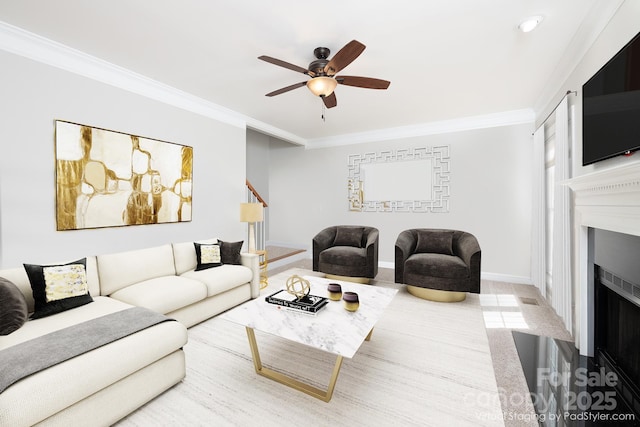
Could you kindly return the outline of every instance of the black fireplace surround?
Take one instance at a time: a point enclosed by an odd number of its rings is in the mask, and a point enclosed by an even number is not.
[[[608,371],[615,372],[619,379],[616,390],[636,414],[640,413],[640,245],[640,237],[598,229],[593,229],[594,246],[594,321],[595,333],[594,340],[595,358],[597,363]]]
[[[573,343],[514,331],[512,333],[540,425],[557,427],[568,426],[640,426],[640,314],[640,237],[592,228],[589,233],[593,249],[591,256],[594,262],[593,282],[594,334],[594,357],[581,356]]]

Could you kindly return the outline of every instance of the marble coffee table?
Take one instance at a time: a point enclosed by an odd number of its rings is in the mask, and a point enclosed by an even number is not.
[[[365,340],[370,340],[374,326],[398,290],[387,288],[333,280],[312,276],[303,276],[311,284],[311,295],[327,296],[327,284],[332,283],[341,283],[343,292],[350,291],[358,293],[360,302],[359,310],[352,312],[345,310],[342,301],[331,301],[316,315],[300,313],[280,309],[276,306],[265,301],[265,297],[278,290],[286,288],[285,282],[290,275],[285,272],[270,278],[269,288],[265,289],[258,298],[245,303],[221,315],[226,320],[245,326],[252,354],[255,369],[258,374],[281,383],[327,402],[331,399],[344,357],[352,358]],[[254,331],[256,330],[336,355],[336,360],[327,389],[323,390],[263,366],[260,357]]]

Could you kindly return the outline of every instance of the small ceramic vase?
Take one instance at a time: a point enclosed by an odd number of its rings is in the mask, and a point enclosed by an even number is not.
[[[342,297],[342,292],[341,285],[336,283],[330,283],[327,288],[328,294],[329,299],[333,301],[340,301]]]
[[[354,292],[344,292],[343,297],[344,304],[344,308],[349,311],[353,312],[357,310],[359,306],[359,301],[358,294]]]

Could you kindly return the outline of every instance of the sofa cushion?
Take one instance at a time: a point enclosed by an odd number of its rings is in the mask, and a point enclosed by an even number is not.
[[[97,255],[98,270],[102,295],[109,295],[127,286],[155,278],[166,276],[172,276],[176,274],[174,263],[173,250],[170,244],[138,250],[101,255]]]
[[[186,241],[188,242],[173,243],[172,245],[176,274],[179,275],[187,271],[193,270],[196,268],[197,262],[193,241]],[[196,242],[201,244],[208,243],[216,243],[218,242],[217,238],[210,238],[212,239],[197,240]]]
[[[345,265],[343,266],[354,265],[359,266],[366,265],[367,261],[367,254],[365,248],[359,248],[348,246],[334,246],[321,252],[319,256],[319,262],[322,263],[337,265]]]
[[[459,257],[448,255],[433,253],[417,253],[410,256],[405,263],[405,275],[410,274],[416,274],[425,276],[445,278],[468,278],[470,274],[469,268]]]
[[[93,302],[93,300],[89,293],[86,272],[86,258],[69,263],[58,265],[47,265],[23,264],[29,278],[35,303],[32,319],[45,317]]]
[[[61,329],[78,323],[117,311],[132,307],[132,306],[108,297],[96,296],[91,304],[84,305],[49,317],[27,321],[20,329],[9,335],[4,337],[0,341],[0,350],[14,345]]]
[[[359,248],[362,247],[362,240],[364,231],[364,227],[348,227],[342,226],[336,228],[336,235],[332,246],[347,246]]]
[[[415,251],[417,253],[434,253],[448,255],[454,255],[453,248],[453,231],[441,230],[418,230],[417,245]]]
[[[207,288],[207,296],[210,297],[247,283],[251,281],[253,274],[250,268],[240,265],[234,265],[226,264],[216,268],[198,271],[193,270],[184,273],[180,276],[196,280],[204,283]]]
[[[221,258],[221,251],[220,244],[216,243],[208,244],[203,244],[194,242],[197,264],[195,270],[198,271],[211,268],[217,267],[222,265]]]
[[[223,264],[227,264],[240,265],[241,261],[240,252],[244,241],[234,242],[227,242],[219,240],[221,247],[221,256]]]
[[[129,304],[150,309],[159,313],[165,314],[178,309],[200,301],[207,297],[207,286],[202,282],[184,277],[178,276],[165,276],[151,279],[134,284],[121,289],[111,294],[110,297]]]
[[[4,391],[1,396],[3,413],[0,415],[1,425],[35,425],[42,421],[46,424],[68,425],[113,424],[117,418],[105,418],[104,399],[99,398],[104,388],[114,385],[124,394],[128,395],[151,392],[156,387],[152,379],[146,384],[139,384],[140,388],[131,387],[130,378],[157,360],[174,353],[186,344],[188,336],[186,328],[178,322],[164,322],[77,357],[25,378]],[[65,327],[93,318],[92,311],[101,306],[104,314],[131,306],[107,297],[96,297],[95,302],[55,316],[28,322],[19,331],[5,338],[11,338],[18,333],[29,330],[31,326],[45,327],[58,321],[60,317],[73,319]],[[78,405],[81,411],[94,411],[96,418],[91,422],[74,422],[74,413],[77,414]],[[156,371],[156,375],[172,376],[174,372],[164,369]],[[35,337],[48,333],[49,329],[43,328]],[[124,380],[123,388],[117,385],[120,380]],[[71,409],[67,414],[59,412],[66,409]],[[4,348],[4,336],[0,348]],[[117,310],[107,310],[108,306]],[[76,312],[83,315],[75,317]]]
[[[24,296],[18,287],[7,279],[0,277],[0,335],[5,336],[14,332],[24,325],[28,317],[28,311],[26,302]]]

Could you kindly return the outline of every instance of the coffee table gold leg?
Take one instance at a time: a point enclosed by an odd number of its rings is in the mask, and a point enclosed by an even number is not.
[[[256,342],[255,334],[252,328],[246,327],[249,342],[252,355],[252,358],[256,372],[260,373],[262,369],[262,365],[257,345],[257,340]]]
[[[373,331],[373,327],[367,336],[366,335],[365,341],[370,341],[371,339],[371,338]]]
[[[278,372],[262,366],[254,331],[252,328],[246,327],[249,342],[255,369],[258,374],[265,377],[290,387],[326,402],[331,400],[343,360],[342,355],[337,357],[329,383],[326,390],[320,389]]]

